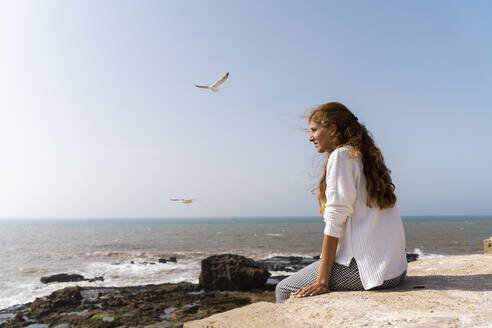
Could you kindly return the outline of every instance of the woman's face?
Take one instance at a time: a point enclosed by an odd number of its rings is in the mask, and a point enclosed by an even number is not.
[[[336,125],[332,124],[326,127],[314,121],[310,121],[310,134],[309,141],[313,142],[316,148],[319,153],[331,152],[337,147],[336,140]]]

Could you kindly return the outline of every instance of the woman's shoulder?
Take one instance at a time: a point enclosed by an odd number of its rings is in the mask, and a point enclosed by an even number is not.
[[[335,149],[329,156],[328,160],[328,164],[332,163],[353,163],[353,165],[362,164],[362,162],[359,153],[352,146],[348,145],[344,145]]]
[[[348,153],[352,150],[352,146],[348,145],[343,145],[338,147],[331,153],[341,153],[343,154]]]
[[[330,157],[334,156],[332,157],[341,158],[339,157],[350,159],[359,157],[357,156],[358,152],[356,152],[352,146],[348,145],[344,145],[335,149],[330,155]]]

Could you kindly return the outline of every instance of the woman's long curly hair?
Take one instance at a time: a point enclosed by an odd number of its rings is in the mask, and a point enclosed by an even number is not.
[[[391,208],[396,204],[395,187],[390,176],[390,171],[386,166],[381,151],[375,144],[370,134],[364,125],[358,122],[357,117],[346,107],[342,104],[337,102],[330,102],[316,107],[308,113],[309,122],[313,121],[326,127],[334,123],[338,131],[336,136],[339,147],[348,145],[352,147],[350,157],[361,157],[363,164],[363,170],[367,183],[366,187],[367,191],[367,206],[372,207],[376,204],[380,209]],[[326,166],[325,164],[324,173],[319,183],[319,188],[318,200],[321,207],[321,212],[323,215],[326,202]]]

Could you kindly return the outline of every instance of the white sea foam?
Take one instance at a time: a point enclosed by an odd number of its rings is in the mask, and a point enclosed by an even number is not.
[[[81,268],[69,270],[69,273],[80,274],[87,278],[92,278],[96,276],[104,276],[104,281],[87,282],[89,281],[42,284],[39,280],[39,275],[33,275],[28,281],[11,281],[7,283],[2,283],[2,290],[0,300],[0,310],[17,304],[32,302],[35,298],[46,296],[57,290],[67,287],[74,286],[107,287],[119,287],[152,284],[169,283],[176,283],[185,281],[193,283],[198,283],[198,278],[200,271],[200,261],[186,260],[182,260],[177,263],[170,262],[166,263],[153,262],[156,264],[143,264],[144,261],[150,262],[148,259],[134,258],[134,265],[129,260],[121,264],[116,264],[105,262],[93,262]],[[59,272],[49,272],[48,274],[61,273]]]
[[[198,283],[198,279],[201,268],[201,260],[209,255],[198,251],[191,253],[184,252],[172,253],[178,257],[178,262],[158,263],[158,256],[144,252],[92,252],[84,255],[90,257],[89,261],[81,261],[75,266],[70,266],[70,269],[58,267],[48,269],[44,268],[26,267],[17,269],[28,277],[8,281],[1,284],[0,309],[33,301],[36,297],[44,297],[59,289],[72,286],[103,287],[119,287],[151,284],[187,282]],[[92,282],[84,281],[76,282],[41,284],[39,277],[65,272],[76,274],[80,274],[87,278],[92,278],[98,276],[103,276],[105,280]],[[307,254],[277,253],[268,253],[263,258],[278,256],[290,256],[313,257]],[[279,271],[273,271],[271,275],[291,275],[293,272]],[[114,253],[118,256],[113,257]],[[121,253],[125,255],[120,257]]]
[[[278,237],[283,236],[284,236],[283,234],[275,233],[267,233],[266,236]]]
[[[133,265],[130,261],[120,264],[112,264],[104,262],[95,262],[87,266],[86,271],[84,275],[89,277],[96,276],[104,276],[105,282],[114,285],[120,286],[125,285],[158,283],[171,282],[173,283],[183,281],[196,282],[200,271],[200,261],[189,261],[184,260],[177,263],[170,262],[166,263],[144,264],[144,262],[135,258]]]
[[[418,254],[418,259],[425,259],[440,258],[445,257],[445,255],[429,253],[425,253],[421,250],[419,248],[415,248],[413,252],[414,253]]]
[[[271,277],[276,276],[289,276],[295,273],[296,272],[280,271],[268,271],[271,273]]]

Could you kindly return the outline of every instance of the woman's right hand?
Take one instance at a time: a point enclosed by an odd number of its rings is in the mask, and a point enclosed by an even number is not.
[[[296,293],[295,294],[296,297],[304,297],[313,296],[329,292],[329,288],[328,284],[316,283],[311,285],[298,289]]]

